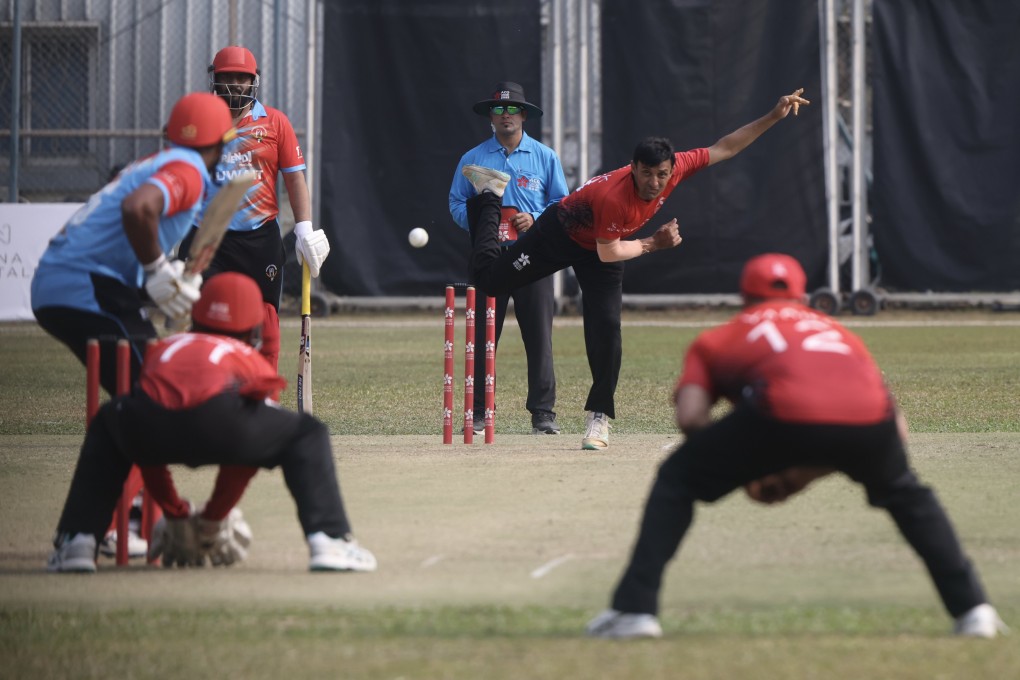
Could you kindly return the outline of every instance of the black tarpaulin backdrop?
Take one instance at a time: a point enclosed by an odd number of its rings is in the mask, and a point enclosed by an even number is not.
[[[881,286],[906,290],[959,291],[995,291],[1020,289],[1020,46],[1020,5],[996,0],[920,0],[893,2],[878,0],[874,3],[873,40],[874,69],[873,88],[874,146],[872,204],[872,229],[881,269]]]
[[[722,136],[766,114],[782,96],[801,86],[812,105],[778,123],[737,157],[705,169],[681,185],[639,235],[647,235],[676,216],[684,241],[677,249],[637,259],[626,264],[625,293],[697,293],[736,292],[740,269],[747,258],[760,252],[777,251],[793,254],[805,267],[812,288],[824,285],[828,247],[822,150],[818,13],[816,0],[719,1],[671,0],[605,0],[602,13],[603,125],[603,164],[606,171],[628,164],[638,140],[651,135],[669,137],[677,150],[710,146]]]
[[[529,97],[548,111],[548,103],[540,101],[541,53],[539,0],[464,1],[460,0],[346,0],[325,4],[321,194],[321,219],[334,247],[321,276],[329,289],[344,295],[439,295],[444,283],[466,279],[468,238],[450,219],[446,197],[459,156],[491,134],[484,120],[469,109],[501,79],[522,82]],[[710,145],[723,135],[767,113],[781,96],[803,86],[809,99],[819,102],[818,14],[815,0],[726,1],[722,2],[605,0],[602,11],[603,147],[604,170],[628,164],[635,144],[646,135],[668,135],[679,149]],[[769,250],[788,252],[802,261],[814,285],[823,283],[827,248],[819,105],[777,124],[745,152],[686,181],[640,235],[677,216],[685,241],[678,249],[627,263],[626,292],[637,293],[736,292],[739,269],[747,257]],[[405,235],[415,225],[427,228],[432,240],[423,250],[411,250]],[[539,122],[528,121],[526,131],[540,139]]]
[[[333,247],[320,276],[331,291],[346,295],[441,295],[445,283],[466,281],[469,239],[448,214],[448,191],[460,156],[492,134],[486,119],[471,112],[472,104],[488,97],[497,82],[509,80],[522,84],[529,100],[546,109],[541,100],[540,0],[502,0],[498,2],[467,2],[463,0],[347,0],[325,3],[321,191],[321,220]],[[427,228],[431,238],[426,248],[412,249],[406,236],[413,227]],[[525,123],[527,134],[541,140],[540,120]]]

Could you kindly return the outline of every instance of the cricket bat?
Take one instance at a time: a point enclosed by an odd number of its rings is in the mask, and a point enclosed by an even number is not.
[[[188,259],[185,264],[185,271],[190,274],[201,274],[210,265],[230,223],[239,206],[242,199],[255,180],[256,173],[249,171],[238,174],[227,181],[212,199],[206,208],[189,250]]]
[[[209,267],[224,237],[228,227],[244,196],[255,180],[256,174],[251,171],[238,174],[227,181],[210,201],[206,208],[194,238],[191,243],[184,271],[189,274],[201,274]],[[190,319],[185,317],[177,320],[168,320],[167,327],[171,332],[182,332],[190,326]]]
[[[311,274],[306,261],[302,268],[301,331],[301,341],[299,352],[298,372],[296,386],[297,412],[312,414],[313,410],[312,400],[310,318],[311,314]]]

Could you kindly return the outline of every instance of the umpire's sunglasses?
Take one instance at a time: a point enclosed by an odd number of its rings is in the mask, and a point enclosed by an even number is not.
[[[520,114],[524,109],[524,107],[516,105],[498,105],[489,107],[490,113],[497,115],[503,115],[504,112],[511,115]]]

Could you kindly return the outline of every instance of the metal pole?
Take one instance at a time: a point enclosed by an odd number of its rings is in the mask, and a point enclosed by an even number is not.
[[[838,134],[836,120],[838,113],[837,48],[835,6],[835,0],[825,0],[819,6],[822,13],[823,30],[822,71],[825,91],[822,104],[824,127],[823,139],[829,248],[829,260],[828,269],[830,290],[834,293],[839,293],[840,280],[839,273],[839,203],[840,199],[837,157]]]
[[[563,16],[563,3],[567,0],[552,0],[551,23],[550,31],[553,44],[552,54],[553,79],[552,96],[552,147],[556,153],[561,155],[562,164],[563,138],[563,99],[562,95],[563,75],[562,58],[564,25]],[[563,298],[564,274],[561,270],[553,275],[554,295],[555,300],[559,301]]]
[[[230,0],[228,11],[228,30],[229,34],[228,39],[228,45],[238,45],[238,21],[237,0]]]
[[[282,108],[284,104],[280,95],[281,83],[283,79],[281,71],[281,50],[280,46],[281,38],[281,28],[283,21],[282,0],[274,0],[274,14],[273,37],[272,62],[272,106]]]
[[[578,67],[579,92],[578,111],[579,115],[578,134],[578,168],[577,173],[578,185],[582,184],[589,178],[589,125],[588,121],[589,105],[589,68],[588,59],[589,47],[588,43],[589,33],[589,0],[578,0],[579,8],[579,19],[578,34],[579,44]]]
[[[10,142],[11,148],[8,202],[18,203],[19,187],[20,143],[19,139],[21,108],[21,38],[20,0],[13,0],[13,30],[12,53],[12,71],[11,86],[12,90],[11,109],[11,123]]]
[[[308,0],[306,4],[306,40],[308,47],[306,55],[306,136],[304,144],[305,172],[306,182],[311,193],[313,189],[314,162],[316,157],[315,143],[316,125],[316,94],[318,90],[315,86],[316,80],[316,52],[317,48],[316,37],[316,0]]]
[[[866,248],[867,222],[867,203],[864,162],[865,118],[866,93],[865,88],[865,0],[854,0],[853,5],[852,30],[852,100],[853,137],[852,154],[852,214],[853,270],[852,285],[855,292],[867,285],[868,267]]]

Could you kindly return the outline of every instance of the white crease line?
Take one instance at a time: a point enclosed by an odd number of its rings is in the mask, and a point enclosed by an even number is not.
[[[567,554],[560,557],[556,558],[532,571],[530,575],[532,579],[538,579],[542,578],[557,567],[574,558],[574,554]]]
[[[423,569],[429,568],[441,561],[445,557],[442,555],[434,555],[427,558],[421,563],[420,567]]]

